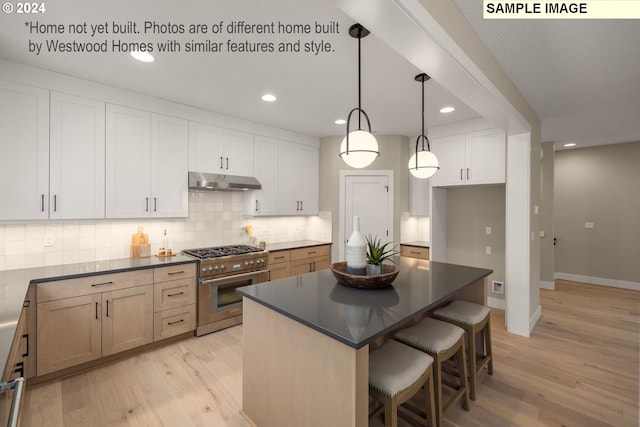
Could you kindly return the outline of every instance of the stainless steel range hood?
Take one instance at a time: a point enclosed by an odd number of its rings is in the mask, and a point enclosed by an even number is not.
[[[188,184],[190,189],[195,189],[215,191],[236,191],[261,189],[262,187],[259,181],[254,177],[239,176],[207,173],[195,172],[190,171],[188,175]]]

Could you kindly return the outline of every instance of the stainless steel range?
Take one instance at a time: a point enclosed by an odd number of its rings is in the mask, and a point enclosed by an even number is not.
[[[268,252],[256,247],[244,245],[232,245],[215,247],[183,250],[184,254],[197,258],[199,262],[198,309],[198,324],[195,335],[199,336],[228,327],[242,323],[242,298],[235,290],[240,287],[267,281],[268,277]]]

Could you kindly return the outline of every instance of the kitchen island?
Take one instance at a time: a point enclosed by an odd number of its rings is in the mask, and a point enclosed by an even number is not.
[[[329,269],[241,288],[237,291],[243,295],[244,324],[243,377],[243,412],[256,426],[328,426],[368,426],[368,366],[369,348],[400,328],[454,299],[486,304],[486,278],[492,270],[402,257],[396,257],[400,273],[391,287],[378,290],[364,290],[349,288],[338,283]]]

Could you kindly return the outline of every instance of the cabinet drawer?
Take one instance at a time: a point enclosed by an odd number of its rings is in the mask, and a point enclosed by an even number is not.
[[[274,280],[291,276],[291,264],[288,262],[282,262],[284,263],[269,264],[269,280]]]
[[[429,260],[429,248],[418,247],[412,246],[401,246],[402,250],[401,251],[401,255],[406,257],[410,257],[422,259]]]
[[[152,284],[153,282],[153,270],[149,269],[108,274],[83,277],[72,279],[41,283],[37,285],[37,299],[38,303],[54,300],[92,294],[138,286]]]
[[[155,313],[154,316],[154,341],[157,341],[191,331],[196,330],[196,303],[190,305],[170,309]]]
[[[330,245],[320,245],[322,246],[317,246],[295,249],[291,250],[291,261],[295,261],[300,260],[307,258],[312,258],[324,256],[330,256]]]
[[[195,278],[186,278],[182,279],[158,283],[154,284],[154,312],[158,312],[164,310],[196,303],[196,287]]]
[[[274,264],[286,262],[289,262],[291,258],[291,251],[289,250],[282,250],[284,251],[269,252],[268,259],[268,265],[270,266]]]
[[[179,279],[188,278],[194,278],[196,275],[196,266],[195,262],[190,264],[182,264],[163,267],[156,268],[153,270],[154,278],[154,282],[158,282],[171,281]]]

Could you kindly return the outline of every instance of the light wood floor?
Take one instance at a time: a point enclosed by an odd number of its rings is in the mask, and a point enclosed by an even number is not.
[[[457,406],[445,417],[444,426],[639,426],[640,292],[558,281],[555,291],[542,291],[543,316],[529,339],[506,333],[503,311],[492,312],[495,371],[492,378],[483,373],[477,399],[468,412]],[[241,406],[241,381],[242,327],[238,326],[202,337],[188,339],[78,375],[28,388],[24,401],[21,426],[249,426],[238,412]],[[376,419],[371,425],[382,425]]]

